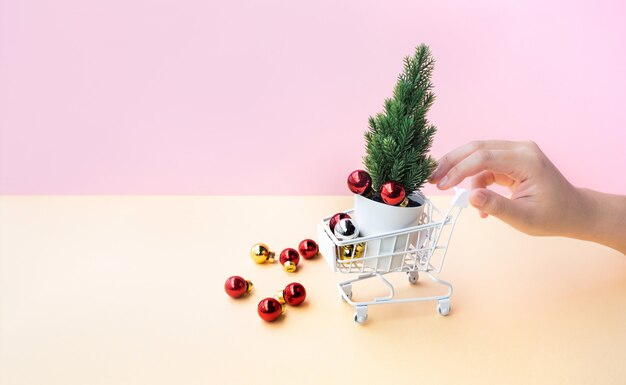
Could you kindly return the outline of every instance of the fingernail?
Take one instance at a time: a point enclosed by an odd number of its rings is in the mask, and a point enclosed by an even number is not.
[[[446,176],[444,176],[437,185],[437,187],[441,189],[447,187],[448,177]]]

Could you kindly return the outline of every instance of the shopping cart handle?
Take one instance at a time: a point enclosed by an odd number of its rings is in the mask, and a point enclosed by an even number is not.
[[[452,206],[457,206],[463,208],[464,208],[468,207],[469,203],[469,194],[468,190],[461,188],[455,187],[454,186],[455,195],[452,200]]]

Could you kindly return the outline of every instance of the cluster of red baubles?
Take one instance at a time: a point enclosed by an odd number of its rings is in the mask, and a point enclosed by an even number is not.
[[[289,261],[296,265],[299,263],[301,255],[304,259],[311,259],[316,256],[319,252],[319,247],[315,241],[311,239],[306,239],[299,243],[298,251],[292,248],[286,248],[280,253],[279,260],[282,265]]]
[[[362,195],[366,197],[370,197],[373,195],[372,180],[369,174],[364,170],[355,170],[348,175],[347,184],[351,192],[355,194]],[[395,206],[403,204],[406,204],[406,192],[404,188],[400,183],[394,181],[390,181],[381,185],[380,192],[379,190],[380,196],[384,203]]]
[[[276,320],[280,315],[284,313],[286,305],[298,306],[306,299],[306,291],[303,285],[296,282],[289,284],[275,296],[266,298],[260,301],[257,306],[257,313],[264,320],[270,322]],[[305,259],[313,259],[319,252],[319,246],[313,239],[306,239],[300,242],[297,250],[293,248],[287,248],[282,251],[278,258],[281,264],[287,272],[295,272],[301,257]],[[239,298],[251,291],[253,286],[252,282],[239,276],[232,276],[227,279],[224,286],[225,292],[230,296],[234,298]],[[257,263],[262,264],[266,262],[274,263],[275,257],[275,253],[271,251],[267,245],[262,243],[256,243],[250,250],[250,256]]]
[[[301,241],[297,250],[293,248],[285,248],[279,255],[279,261],[286,271],[291,273],[295,272],[300,261],[300,256],[305,259],[313,259],[319,252],[319,248],[316,242],[311,239],[306,239]],[[257,243],[252,246],[250,250],[250,257],[257,263],[262,264],[266,262],[274,263],[275,257],[275,253],[269,249],[267,245],[263,243]]]
[[[306,298],[306,290],[302,284],[294,282],[289,284],[273,298],[266,298],[260,301],[257,307],[257,311],[260,317],[267,322],[271,322],[277,319],[285,310],[285,305],[298,306],[303,303]]]
[[[286,266],[287,262],[292,263],[294,267],[298,265],[301,256],[305,259],[311,259],[316,256],[319,252],[319,248],[317,244],[314,240],[310,239],[306,239],[299,243],[298,251],[292,248],[287,248],[283,250],[280,254],[279,259],[281,265]],[[290,269],[285,269],[288,271]]]
[[[298,306],[303,303],[306,298],[306,291],[303,285],[297,282],[293,282],[289,284],[274,297],[269,297],[261,300],[257,306],[257,314],[264,320],[270,322],[276,320],[280,315],[284,313],[286,305],[294,306]],[[225,291],[231,298],[239,298],[251,291],[253,286],[251,281],[245,279],[239,276],[232,276],[227,279],[224,286]]]

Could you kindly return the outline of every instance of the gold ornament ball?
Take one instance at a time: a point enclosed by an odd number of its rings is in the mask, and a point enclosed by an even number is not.
[[[250,256],[256,263],[261,264],[267,261],[273,264],[274,260],[275,253],[271,251],[267,245],[262,243],[254,244],[250,250]]]
[[[355,253],[354,258],[361,258],[365,247],[365,245],[364,243],[360,243],[356,245],[356,249]]]
[[[364,243],[359,243],[355,245],[348,245],[342,246],[340,250],[341,252],[340,259],[345,260],[361,258],[364,250]],[[353,256],[353,251],[356,247],[356,251],[355,249],[354,254]]]
[[[351,257],[353,246],[354,245],[347,245],[345,246],[341,246],[340,249],[340,259],[343,260],[350,259]]]

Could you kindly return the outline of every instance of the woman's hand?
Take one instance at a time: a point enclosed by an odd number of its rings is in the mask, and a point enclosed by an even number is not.
[[[470,203],[479,210],[481,217],[493,215],[519,230],[532,235],[558,235],[590,240],[606,244],[626,253],[626,197],[599,193],[589,190],[579,189],[570,184],[534,142],[488,141],[475,141],[458,148],[443,157],[429,180],[443,190],[453,187],[468,177],[472,178],[471,182]],[[500,195],[486,188],[494,183],[508,187],[511,193],[510,199]],[[608,206],[618,212],[606,213]],[[611,226],[619,226],[608,231],[613,234],[604,234]]]

